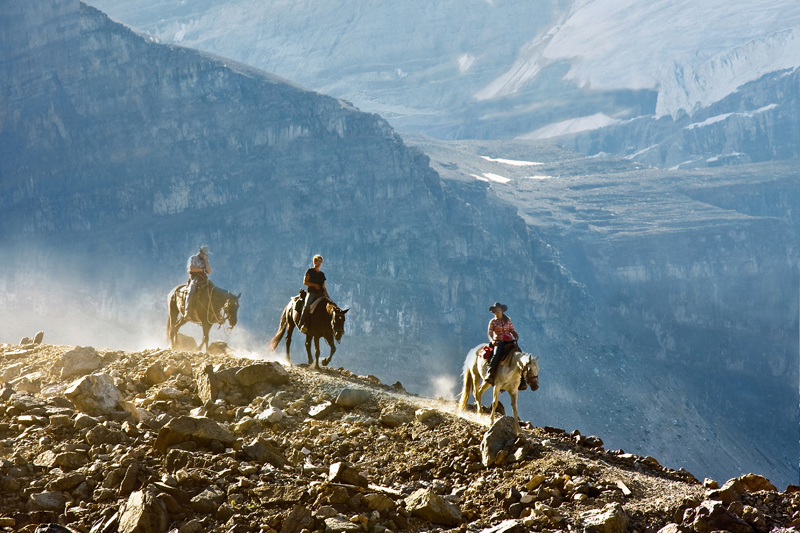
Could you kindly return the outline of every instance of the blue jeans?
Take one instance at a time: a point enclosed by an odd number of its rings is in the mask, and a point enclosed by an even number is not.
[[[300,317],[298,326],[302,326],[307,318],[309,308],[315,301],[322,297],[322,295],[318,293],[307,292],[305,303]]]

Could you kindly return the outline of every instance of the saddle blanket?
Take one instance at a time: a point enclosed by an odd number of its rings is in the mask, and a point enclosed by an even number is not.
[[[484,360],[488,360],[492,357],[493,353],[493,347],[488,345],[479,350],[478,353],[479,357],[483,358]]]

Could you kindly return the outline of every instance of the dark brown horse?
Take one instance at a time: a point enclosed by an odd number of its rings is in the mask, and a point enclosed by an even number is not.
[[[336,350],[335,341],[340,342],[344,332],[345,316],[349,309],[343,310],[327,298],[326,301],[319,302],[314,310],[307,316],[306,321],[308,331],[305,344],[307,352],[309,365],[313,364],[314,368],[318,368],[320,364],[319,358],[320,354],[319,339],[324,338],[331,348],[330,355],[320,363],[324,366],[328,366]],[[294,296],[282,312],[279,330],[268,343],[270,350],[275,351],[284,334],[286,334],[286,361],[291,365],[290,350],[292,336],[303,305],[303,296]],[[312,359],[311,350],[312,340],[315,347],[315,359]]]
[[[208,349],[209,337],[209,332],[212,325],[217,324],[221,326],[227,321],[231,329],[236,325],[240,298],[241,294],[235,295],[214,286],[210,281],[202,286],[198,287],[188,316],[182,315],[180,310],[184,308],[184,303],[187,296],[187,284],[181,285],[172,290],[168,298],[168,307],[169,311],[167,327],[167,333],[171,347],[175,348],[179,329],[188,322],[199,323],[203,330],[203,337],[199,349]]]

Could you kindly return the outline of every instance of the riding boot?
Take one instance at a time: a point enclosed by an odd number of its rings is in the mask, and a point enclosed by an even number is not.
[[[528,387],[528,385],[526,381],[524,376],[520,376],[520,384],[518,388],[518,390],[526,390]]]

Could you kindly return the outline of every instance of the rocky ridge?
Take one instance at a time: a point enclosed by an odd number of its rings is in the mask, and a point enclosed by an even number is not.
[[[136,353],[31,343],[17,346],[0,345],[0,476],[0,531],[190,532],[413,531],[568,531],[640,532],[781,531],[800,524],[800,499],[793,486],[780,493],[764,478],[753,474],[725,482],[722,488],[710,479],[701,484],[688,473],[663,468],[656,459],[603,449],[601,438],[523,423],[518,434],[511,418],[501,418],[487,431],[487,417],[455,414],[455,403],[407,394],[399,382],[389,387],[373,376],[357,376],[342,368],[316,370],[227,354],[210,355],[155,349]]]

